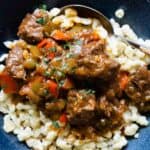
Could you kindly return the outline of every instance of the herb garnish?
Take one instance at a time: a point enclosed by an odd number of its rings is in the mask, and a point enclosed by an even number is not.
[[[71,43],[67,42],[63,45],[63,48],[67,50],[71,48],[72,44],[71,46]]]
[[[65,73],[61,71],[57,70],[56,69],[55,73],[58,77],[63,78],[65,77]]]
[[[52,52],[56,52],[57,50],[57,48],[55,47],[51,47],[49,50]]]
[[[60,89],[63,85],[65,81],[66,80],[62,80],[58,83],[59,87]]]
[[[82,45],[83,43],[83,41],[79,40],[75,41],[75,44],[78,45]]]
[[[57,121],[53,121],[52,124],[55,128],[59,128],[60,126],[58,122]]]
[[[77,68],[77,66],[75,66],[71,68],[71,72],[74,73],[75,73],[75,72]]]
[[[91,89],[89,89],[85,91],[87,92],[85,93],[90,94],[95,94],[95,91]]]
[[[49,94],[49,91],[46,89],[43,90],[43,95],[46,96]]]
[[[45,77],[50,77],[51,75],[52,74],[48,71],[45,71],[44,74]]]
[[[40,9],[47,10],[47,5],[45,4],[43,4],[39,6]]]
[[[71,58],[75,55],[71,53],[67,53],[66,56],[66,58]]]
[[[43,60],[45,64],[48,64],[49,63],[49,59],[48,58],[44,58]]]
[[[36,21],[36,23],[43,25],[46,24],[46,19],[42,17],[40,19],[39,17]]]

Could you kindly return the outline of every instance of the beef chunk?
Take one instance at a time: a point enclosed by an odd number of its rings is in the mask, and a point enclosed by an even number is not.
[[[68,94],[67,112],[70,124],[74,127],[80,128],[82,126],[90,126],[102,132],[103,130],[106,131],[107,129],[109,130],[120,126],[121,125],[123,120],[122,115],[126,108],[125,106],[125,102],[123,100],[119,101],[118,99],[114,98],[114,99],[110,101],[108,97],[107,99],[107,96],[100,96],[96,101],[95,95],[86,90],[78,90],[80,91],[75,90],[71,90]]]
[[[43,31],[44,29],[42,24],[38,23],[37,24],[37,19],[43,19],[45,21],[48,16],[46,12],[42,10],[38,9],[36,9],[33,14],[27,14],[26,16],[23,20],[19,27],[18,33],[17,33],[19,37],[30,43],[33,43],[38,42],[44,38],[44,34]]]
[[[65,101],[62,99],[58,99],[60,100],[56,100],[54,101],[48,102],[45,104],[46,110],[50,111],[50,113],[55,112],[56,113],[57,112],[61,112],[65,107]]]
[[[149,111],[150,109],[150,71],[145,68],[140,68],[136,73],[132,75],[130,80],[125,90],[125,91],[127,95],[132,101],[132,102],[138,106],[141,111]]]
[[[87,93],[87,91],[85,90],[81,90],[79,91],[75,90],[71,90],[70,92],[69,90],[68,97],[67,110],[66,110],[67,112],[70,124],[74,126],[78,126],[91,124],[91,122],[95,116],[96,102],[96,100],[94,94]]]
[[[74,40],[77,41],[72,47],[71,50],[73,53],[78,53],[81,55],[79,56],[84,56],[90,54],[97,54],[102,53],[105,48],[105,40],[101,39],[99,35],[94,31],[90,29],[86,30],[86,29],[80,32],[76,33],[75,37],[74,35]]]
[[[106,80],[110,79],[113,75],[114,74],[118,71],[119,67],[119,64],[113,60],[109,58],[104,54],[100,54],[102,55],[87,55],[83,57],[80,57],[77,61],[77,67],[73,73],[72,72],[70,73],[80,78],[100,78]]]
[[[98,78],[107,79],[113,76],[114,73],[118,71],[119,67],[119,64],[115,61],[111,59],[104,53],[105,47],[105,41],[99,37],[99,35],[93,31],[91,30],[82,30],[84,31],[80,33],[79,32],[77,37],[82,41],[81,48],[80,52],[78,53],[78,57],[76,60],[76,70],[75,68],[74,72],[68,72],[73,75],[74,75],[79,78]]]
[[[25,79],[26,74],[23,64],[24,59],[23,58],[23,50],[19,47],[14,47],[9,53],[8,57],[6,61],[6,65],[7,71],[11,73],[13,77],[20,79]]]
[[[126,109],[125,101],[123,100],[119,100],[115,98],[113,100],[109,101],[109,97],[108,99],[106,95],[105,95],[98,98],[97,103],[97,115],[99,116],[99,120],[95,121],[95,125],[94,123],[95,128],[101,131],[102,132],[106,132],[108,130],[115,129],[115,128],[120,126],[123,122],[122,113],[123,115],[123,113]]]
[[[116,75],[119,69],[119,64],[115,61],[111,59],[103,52],[103,48],[104,46],[102,42],[100,41],[92,41],[87,44],[79,45],[75,47],[74,45],[70,52],[68,52],[58,60],[59,59],[53,59],[51,63],[51,66],[55,67],[69,75],[79,79],[96,78],[100,78],[106,80],[107,80],[113,77],[115,73],[115,75]],[[68,54],[71,54],[71,57],[68,57]],[[60,63],[60,60],[64,60],[62,61]]]
[[[62,99],[52,100],[52,98],[50,102],[50,100],[46,102],[44,108],[43,106],[43,111],[44,111],[46,115],[50,116],[50,118],[54,120],[58,120],[60,116],[64,110],[66,105],[66,101]],[[41,106],[42,105],[38,106],[41,107]]]
[[[81,54],[79,55],[84,56],[90,54],[99,54],[103,52],[104,48],[104,44],[102,40],[98,40],[100,41],[95,41],[89,42],[89,43],[82,46]]]
[[[111,80],[104,83],[103,82],[103,86],[99,88],[103,89],[101,91],[106,95],[108,100],[110,101],[114,99],[115,98],[120,98],[122,96],[122,92],[119,85],[118,78],[116,76],[112,76],[115,77],[111,79]]]

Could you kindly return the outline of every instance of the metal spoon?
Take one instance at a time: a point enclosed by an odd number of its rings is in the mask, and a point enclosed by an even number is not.
[[[95,18],[99,19],[103,27],[107,30],[109,35],[112,35],[129,44],[133,46],[134,47],[138,48],[145,53],[150,55],[150,47],[147,46],[143,44],[141,44],[137,41],[131,40],[126,38],[119,35],[117,35],[114,33],[114,29],[113,29],[112,25],[107,17],[105,16],[99,11],[90,7],[83,5],[74,4],[70,5],[67,5],[61,8],[61,13],[64,13],[64,10],[67,8],[71,8],[76,9],[79,15],[80,16],[82,17]]]

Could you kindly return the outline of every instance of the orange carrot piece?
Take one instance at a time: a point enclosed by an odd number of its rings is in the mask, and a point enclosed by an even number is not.
[[[48,49],[53,47],[55,45],[53,43],[49,41],[46,45],[45,48]]]
[[[67,114],[62,114],[59,119],[59,120],[61,123],[65,123],[66,124],[68,120],[67,116],[65,115]]]
[[[51,36],[56,40],[67,41],[71,40],[72,38],[70,35],[59,30],[55,30],[53,31]]]
[[[55,44],[51,41],[47,39],[43,39],[37,46],[39,48],[43,48],[44,47],[48,49],[49,48],[53,47],[54,45]]]
[[[99,40],[100,39],[99,35],[95,32],[93,32],[92,37],[93,40]]]
[[[43,39],[37,46],[38,48],[42,48],[43,47],[47,44],[48,40],[47,39]]]
[[[4,92],[8,94],[17,93],[18,89],[18,85],[16,81],[15,82],[14,78],[9,75],[10,74],[6,72],[2,72],[0,75],[0,86],[3,88]]]
[[[50,60],[54,58],[55,57],[55,53],[50,53],[49,52],[48,57]]]
[[[119,78],[119,84],[121,89],[124,90],[126,87],[129,81],[129,77],[127,72],[121,72]]]
[[[58,84],[55,82],[51,80],[48,80],[47,83],[48,88],[51,93],[54,97],[57,97],[58,95]]]

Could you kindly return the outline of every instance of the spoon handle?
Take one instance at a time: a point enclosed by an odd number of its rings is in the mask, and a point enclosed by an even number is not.
[[[138,48],[139,49],[145,53],[149,55],[150,55],[150,47],[143,44],[141,44],[137,41],[131,40],[121,36],[117,35],[114,36],[116,37],[123,41],[124,42],[129,44],[133,46],[134,47]]]

